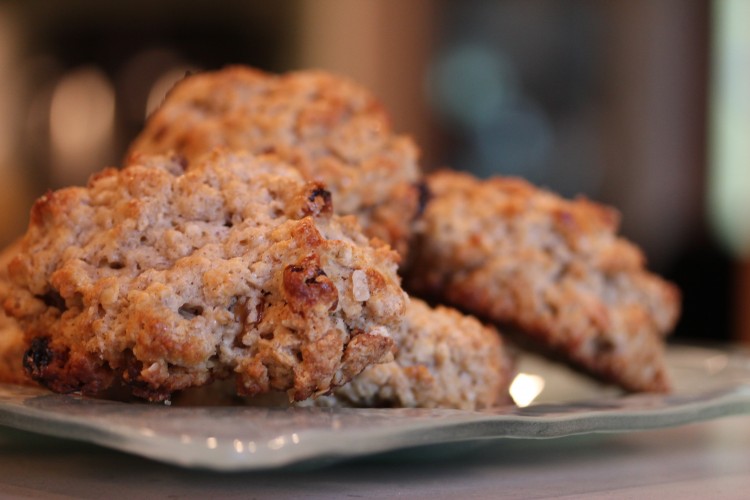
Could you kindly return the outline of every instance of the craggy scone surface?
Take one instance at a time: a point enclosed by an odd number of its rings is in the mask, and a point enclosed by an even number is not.
[[[663,358],[663,336],[672,330],[679,313],[679,292],[675,287],[645,270],[643,255],[637,248],[617,235],[618,215],[613,209],[582,199],[569,201],[517,179],[497,178],[481,181],[465,173],[442,171],[428,177],[428,185],[433,197],[426,207],[421,234],[407,282],[414,293],[428,295],[517,331],[520,338],[564,358],[576,366],[632,391],[665,391],[669,386]]]
[[[21,322],[29,348],[23,364],[34,379],[59,392],[77,391],[98,395],[114,390],[151,400],[165,400],[173,391],[234,376],[241,395],[287,390],[291,399],[300,400],[344,383],[372,363],[390,359],[393,342],[389,333],[399,326],[407,301],[396,274],[396,254],[386,246],[371,248],[352,219],[332,216],[330,195],[320,184],[303,182],[298,172],[275,158],[215,153],[184,173],[179,158],[151,157],[122,170],[108,169],[92,177],[86,188],[71,188],[49,193],[36,202],[21,250],[9,267],[12,288],[4,309]],[[355,272],[358,286],[368,288],[368,300],[357,300],[352,293]]]
[[[332,395],[319,398],[315,403],[324,406],[454,408],[468,410],[484,409],[510,402],[508,390],[514,370],[512,361],[500,336],[494,328],[482,325],[476,318],[464,315],[453,309],[440,306],[432,308],[419,299],[411,298],[402,327],[393,332],[397,348],[394,361],[370,366],[346,385],[336,389]]]
[[[333,195],[335,213],[356,215],[367,234],[381,239],[403,254],[406,250],[412,221],[418,209],[418,192],[414,185],[418,180],[417,149],[410,138],[393,134],[386,111],[370,92],[347,79],[319,71],[305,71],[276,75],[241,66],[233,66],[219,71],[197,74],[186,78],[171,90],[162,106],[150,117],[143,132],[132,143],[129,154],[177,152],[191,163],[218,146],[233,150],[246,150],[256,154],[272,152],[299,169],[306,179],[324,182]]]

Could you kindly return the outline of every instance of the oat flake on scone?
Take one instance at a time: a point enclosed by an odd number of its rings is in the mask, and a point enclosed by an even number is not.
[[[167,399],[173,391],[205,384],[215,379],[235,377],[240,395],[287,390],[291,399],[301,400],[342,385],[370,364],[390,360],[393,343],[389,333],[400,324],[407,300],[396,275],[397,257],[387,246],[371,247],[353,220],[332,215],[331,194],[319,183],[305,183],[298,172],[273,156],[216,153],[184,172],[180,157],[142,157],[141,162],[120,170],[109,169],[93,176],[87,187],[69,188],[45,194],[32,208],[31,221],[20,252],[9,267],[12,287],[4,309],[18,320],[25,332],[28,349],[23,363],[32,377],[58,392],[80,391],[94,396],[121,393],[155,401]],[[360,300],[366,285],[368,299]]]

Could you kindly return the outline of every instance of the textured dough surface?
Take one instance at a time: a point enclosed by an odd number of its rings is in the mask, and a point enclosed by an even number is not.
[[[331,215],[331,195],[320,184],[303,182],[298,171],[274,157],[216,153],[185,171],[179,157],[149,157],[122,170],[108,169],[92,177],[87,187],[69,188],[46,194],[33,206],[29,228],[9,269],[12,286],[4,307],[23,327],[29,348],[23,363],[32,377],[58,392],[80,391],[92,395],[114,390],[150,400],[165,400],[175,390],[206,384],[213,379],[235,377],[239,394],[257,394],[287,390],[291,399],[301,400],[345,383],[370,364],[391,359],[391,331],[400,325],[407,301],[396,274],[397,254],[386,246],[371,247],[353,219]],[[353,275],[357,271],[357,288],[367,288],[367,300],[355,299]]]
[[[582,199],[569,201],[517,179],[497,178],[481,181],[465,173],[443,171],[431,175],[427,182],[433,197],[427,205],[412,268],[407,279],[408,287],[416,293],[439,299],[518,333],[520,339],[566,360],[582,369],[631,391],[666,391],[669,385],[663,357],[664,337],[673,328],[679,313],[679,291],[672,285],[647,271],[642,253],[632,244],[617,236],[618,215],[613,209]]]
[[[411,298],[402,326],[392,332],[396,347],[393,361],[369,366],[352,380],[329,394],[297,403],[298,406],[343,407],[444,408],[479,410],[510,403],[509,384],[515,372],[514,362],[495,328],[485,326],[473,317],[464,315],[453,309],[440,306],[432,308],[419,299]],[[185,406],[224,405],[247,405],[267,407],[282,407],[290,405],[288,399],[279,394],[237,399],[234,389],[222,381],[212,385],[180,392],[173,400],[174,404]]]
[[[202,73],[187,77],[171,90],[162,106],[150,117],[143,131],[132,143],[129,154],[177,152],[191,163],[217,147],[247,151],[257,154],[272,152],[297,168],[307,180],[323,182],[332,193],[336,213],[356,215],[367,234],[385,241],[402,254],[406,252],[412,221],[418,211],[419,193],[414,184],[420,179],[416,147],[410,138],[394,134],[384,108],[369,91],[347,79],[320,71],[304,71],[275,75],[240,66],[233,66],[219,71]]]
[[[476,318],[464,315],[453,309],[440,306],[432,308],[419,299],[411,298],[402,327],[394,332],[397,351],[392,362],[369,366],[349,383],[335,390],[331,396],[319,398],[315,403],[324,406],[452,408],[468,410],[486,409],[510,402],[508,391],[514,368],[506,347],[497,331],[480,323]]]

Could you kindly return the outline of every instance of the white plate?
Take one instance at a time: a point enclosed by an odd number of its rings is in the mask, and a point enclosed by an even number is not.
[[[689,347],[671,347],[668,353],[668,362],[676,387],[675,393],[667,396],[649,395],[620,396],[558,366],[533,358],[523,358],[520,371],[531,376],[529,386],[535,393],[544,381],[544,387],[534,403],[524,408],[509,407],[479,412],[448,410],[384,409],[270,409],[247,407],[210,407],[192,408],[95,400],[73,395],[58,395],[39,389],[0,385],[0,424],[49,435],[86,441],[181,466],[225,470],[256,470],[310,462],[315,464],[428,445],[443,445],[501,438],[548,438],[587,433],[633,431],[678,425],[730,415],[750,412],[750,356],[743,352]]]

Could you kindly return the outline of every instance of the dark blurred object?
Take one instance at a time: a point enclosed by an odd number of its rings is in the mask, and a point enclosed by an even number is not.
[[[714,242],[708,239],[693,242],[679,253],[673,263],[665,270],[665,274],[681,287],[683,294],[683,306],[682,315],[676,328],[675,340],[701,340],[711,342],[721,342],[733,340],[739,340],[734,334],[737,319],[734,308],[740,305],[736,301],[735,293],[737,289],[736,268],[731,258]]]

